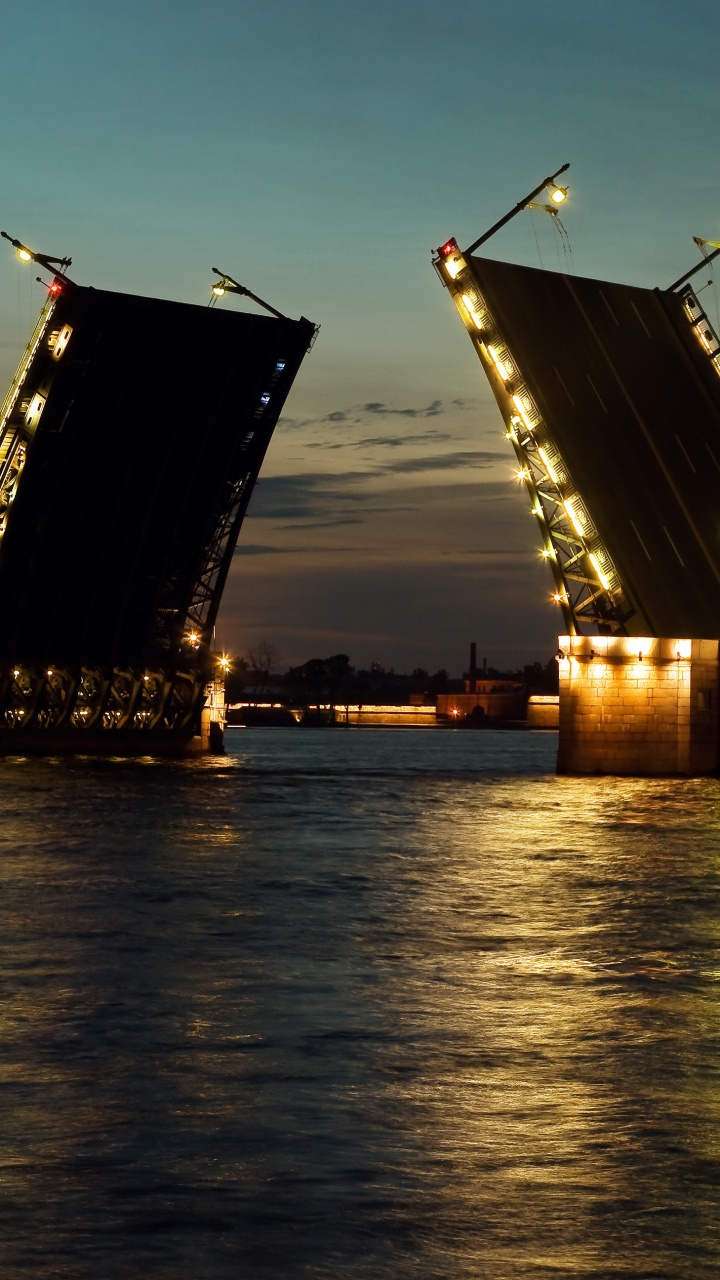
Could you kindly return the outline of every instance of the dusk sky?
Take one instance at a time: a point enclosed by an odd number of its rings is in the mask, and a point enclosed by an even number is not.
[[[716,152],[719,11],[709,0],[570,0],[486,2],[409,0],[285,0],[127,1],[121,5],[37,0],[4,11],[0,85],[3,152],[0,227],[44,253],[71,255],[77,282],[205,304],[216,265],[292,316],[305,315],[323,327],[286,404],[244,527],[220,616],[218,643],[233,653],[266,639],[280,651],[284,665],[344,651],[355,665],[463,669],[471,639],[492,666],[548,659],[560,624],[525,492],[513,480],[514,460],[480,367],[452,304],[430,267],[430,250],[453,235],[469,244],[544,177],[569,161],[570,198],[562,214],[573,254],[567,257],[547,215],[524,213],[488,245],[490,256],[649,286],[666,286],[698,259],[692,235],[720,240],[720,177]],[[45,292],[7,246],[0,248],[0,377],[7,383],[26,341]]]

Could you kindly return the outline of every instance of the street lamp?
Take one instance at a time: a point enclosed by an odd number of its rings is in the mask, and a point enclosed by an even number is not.
[[[18,258],[24,262],[33,261],[50,272],[56,279],[61,275],[68,280],[64,273],[72,263],[72,259],[68,257],[59,258],[33,251],[17,239],[11,236],[6,231],[1,231],[0,236],[10,242],[16,250]]]
[[[283,314],[225,273],[214,267],[211,270],[220,278],[218,283],[212,285],[212,293],[216,299],[222,297],[227,293],[233,293],[248,297],[277,318],[287,319]]]
[[[464,253],[472,254],[480,245],[484,243],[519,213],[529,206],[536,196],[547,190],[553,203],[559,205],[566,199],[568,189],[558,186],[554,180],[570,167],[568,162],[553,174],[547,177],[532,191],[499,220],[485,233],[470,245]],[[441,257],[444,252],[440,250]]]

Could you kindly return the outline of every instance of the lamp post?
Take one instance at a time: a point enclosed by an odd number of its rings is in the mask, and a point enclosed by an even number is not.
[[[220,278],[218,283],[212,286],[212,292],[215,298],[223,297],[225,293],[233,293],[248,297],[277,318],[282,320],[287,318],[283,314],[225,273],[213,267],[212,271]]]
[[[570,167],[568,162],[553,174],[549,176],[499,220],[485,233],[475,241],[466,249],[465,254],[471,254],[513,218],[522,211],[543,191],[550,188],[550,199],[557,205],[563,203],[567,196],[567,188],[560,187],[555,184],[555,180]]]

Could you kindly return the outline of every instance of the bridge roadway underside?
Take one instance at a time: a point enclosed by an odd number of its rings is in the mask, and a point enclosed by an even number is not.
[[[474,257],[469,260],[478,285],[560,451],[637,612],[627,628],[632,632],[697,638],[720,636],[720,378],[691,328],[678,295],[537,270]]]

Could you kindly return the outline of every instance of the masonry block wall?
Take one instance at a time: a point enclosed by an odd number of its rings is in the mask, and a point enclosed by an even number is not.
[[[720,641],[714,640],[594,636],[559,638],[560,706],[558,772],[627,775],[709,774],[718,770],[718,678]]]

